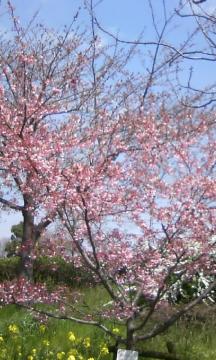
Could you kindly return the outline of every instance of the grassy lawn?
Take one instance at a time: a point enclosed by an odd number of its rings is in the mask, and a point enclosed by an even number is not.
[[[49,359],[86,360],[92,358],[96,360],[105,359],[112,359],[112,355],[106,353],[106,347],[111,341],[98,329],[84,325],[79,325],[70,321],[62,320],[48,319],[45,324],[40,322],[31,314],[25,310],[12,305],[0,308],[0,359],[9,360],[44,360]],[[175,324],[171,329],[161,336],[139,345],[144,350],[150,350],[167,352],[167,342],[175,344],[177,354],[181,356],[183,360],[212,360],[216,359],[216,309],[214,305],[209,309],[203,304],[191,318],[184,319]],[[84,310],[90,307],[94,310],[95,306],[101,306],[105,298],[104,292],[100,287],[86,290],[81,298],[80,309]],[[111,328],[117,326],[110,321],[106,324]],[[203,315],[201,319],[197,319],[198,310]]]

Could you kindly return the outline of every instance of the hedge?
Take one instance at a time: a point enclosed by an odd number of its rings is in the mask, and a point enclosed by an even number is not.
[[[66,262],[63,258],[59,257],[54,257],[42,256],[37,258],[34,262],[34,267],[33,274],[35,282],[47,282],[53,284],[57,284],[61,283],[70,286],[81,286],[92,282],[92,277],[90,273],[83,268],[77,268],[71,263]],[[11,280],[17,277],[19,270],[20,262],[20,258],[17,256],[7,258],[0,258],[0,282],[7,280]]]

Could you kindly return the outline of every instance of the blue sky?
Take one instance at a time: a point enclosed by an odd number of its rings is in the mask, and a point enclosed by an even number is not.
[[[105,28],[113,33],[118,33],[121,38],[133,40],[138,38],[139,34],[143,31],[144,39],[155,40],[155,32],[153,31],[150,13],[147,0],[104,0],[97,5],[96,12],[98,19]],[[16,9],[16,13],[20,18],[21,23],[27,23],[32,17],[37,10],[38,12],[37,22],[45,23],[48,27],[52,27],[56,29],[61,29],[65,24],[69,24],[77,10],[81,5],[80,16],[80,21],[83,27],[90,26],[89,17],[87,12],[83,7],[83,0],[13,0],[12,2]],[[0,216],[0,238],[10,236],[10,229],[11,225],[20,221],[22,217],[18,214],[1,213]],[[166,36],[167,39],[178,42],[182,40],[188,29],[185,24],[175,22],[176,28],[170,28]],[[199,76],[196,80],[198,86],[205,83],[206,79],[211,78],[213,69],[210,64],[207,68],[202,64],[198,65]],[[10,26],[7,20],[7,15],[4,16],[6,0],[2,0],[0,7],[0,31],[8,30]],[[163,19],[162,4],[162,0],[153,0],[152,3],[154,4],[157,15],[157,20],[159,28],[162,26]],[[212,10],[216,9],[215,0],[207,0],[203,7],[207,10]],[[174,9],[178,2],[177,0],[167,0],[168,12]],[[142,71],[141,63],[139,64],[136,63],[136,70]],[[103,41],[107,41],[106,35],[102,35]],[[135,63],[132,65],[135,67]]]

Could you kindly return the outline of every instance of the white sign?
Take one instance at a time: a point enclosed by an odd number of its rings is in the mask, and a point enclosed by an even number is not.
[[[138,360],[138,353],[137,351],[133,351],[121,349],[118,349],[117,356],[117,360]]]

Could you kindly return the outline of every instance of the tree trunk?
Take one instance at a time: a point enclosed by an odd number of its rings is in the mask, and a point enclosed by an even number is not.
[[[109,346],[108,349],[109,347],[109,352],[113,354],[112,360],[116,360],[117,358],[118,345],[118,341],[117,340],[114,346]]]
[[[23,210],[23,235],[20,254],[21,260],[19,275],[25,277],[28,281],[33,281],[33,267],[34,257],[33,259],[34,251],[34,247],[36,238],[35,233],[34,216],[30,210]]]
[[[127,333],[126,346],[126,350],[132,350],[134,345],[133,337],[134,331],[132,325],[132,320],[130,319],[127,324]]]

